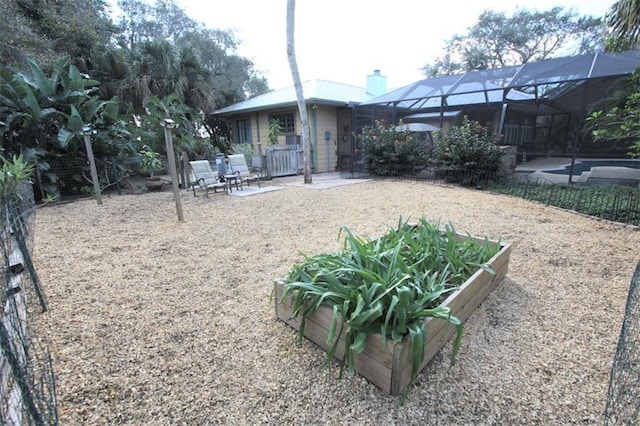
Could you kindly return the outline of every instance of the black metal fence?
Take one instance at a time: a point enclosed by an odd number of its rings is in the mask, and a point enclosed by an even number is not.
[[[2,270],[5,281],[5,291],[0,293],[2,318],[0,322],[0,424],[15,425],[49,425],[58,423],[57,402],[53,369],[50,355],[42,346],[38,338],[31,333],[28,327],[28,319],[48,309],[32,259],[30,247],[32,246],[35,215],[35,202],[31,185],[25,185],[20,191],[2,197],[1,210],[2,225],[0,229],[2,261]]]
[[[85,158],[69,158],[63,157],[47,159],[42,162],[45,170],[40,170],[35,177],[35,184],[34,191],[37,201],[41,201],[49,194],[59,194],[61,198],[92,194],[93,190],[89,161]],[[121,193],[124,189],[134,161],[113,157],[111,158],[96,158],[95,162],[102,191],[114,191]]]
[[[624,320],[620,334],[610,377],[607,402],[605,412],[606,425],[640,425],[640,261],[631,282],[627,300]]]
[[[553,184],[548,182],[536,181],[530,182],[524,179],[493,173],[475,171],[427,169],[416,170],[409,173],[402,173],[392,170],[384,176],[374,176],[369,174],[364,167],[351,167],[341,170],[341,178],[357,178],[370,177],[383,179],[388,178],[420,181],[435,185],[458,185],[497,193],[510,195],[559,207],[600,218],[632,225],[640,226],[640,189],[639,185],[631,186],[610,185],[604,186],[590,186],[583,184]]]

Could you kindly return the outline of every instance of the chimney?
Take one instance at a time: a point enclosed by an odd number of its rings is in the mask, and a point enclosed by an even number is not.
[[[374,70],[372,75],[367,76],[367,93],[376,96],[380,96],[386,93],[387,90],[386,85],[386,77],[380,74],[380,70]]]

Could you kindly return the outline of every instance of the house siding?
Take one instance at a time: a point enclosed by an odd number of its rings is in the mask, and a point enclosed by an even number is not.
[[[311,104],[307,103],[307,113],[309,122],[310,138],[312,149],[313,173],[321,173],[335,171],[338,165],[337,154],[337,140],[338,136],[337,119],[337,107],[333,106]],[[260,152],[264,153],[269,144],[267,137],[269,117],[273,114],[294,112],[295,116],[295,135],[302,137],[302,126],[300,114],[295,106],[290,108],[273,109],[255,112],[248,114],[233,116],[234,130],[237,125],[237,121],[244,120],[249,120],[250,124],[251,139],[255,153]],[[284,145],[287,139],[283,134],[279,139],[279,144]],[[233,143],[236,143],[236,135],[233,135]],[[326,133],[328,132],[328,140]]]
[[[328,172],[336,170],[337,164],[336,150],[337,136],[337,111],[335,107],[322,106],[318,106],[315,110],[310,108],[309,115],[310,125],[311,141],[314,147],[314,164],[316,172]],[[328,132],[329,137],[327,140],[325,133]]]

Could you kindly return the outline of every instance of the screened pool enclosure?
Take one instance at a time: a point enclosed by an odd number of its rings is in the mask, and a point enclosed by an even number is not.
[[[630,51],[618,54],[600,53],[553,59],[521,65],[425,79],[362,103],[357,106],[353,119],[353,128],[358,129],[373,125],[377,119],[391,124],[417,122],[429,124],[445,130],[458,123],[466,116],[485,125],[507,145],[517,145],[519,156],[571,156],[577,153],[583,156],[620,157],[627,151],[626,143],[594,143],[587,132],[582,131],[586,116],[632,74],[640,64],[640,51]]]

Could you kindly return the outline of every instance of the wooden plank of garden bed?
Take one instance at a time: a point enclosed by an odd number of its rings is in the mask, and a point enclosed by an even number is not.
[[[487,263],[496,271],[494,275],[482,269],[479,270],[462,285],[460,289],[450,295],[441,305],[451,307],[452,314],[464,322],[477,308],[487,296],[506,276],[508,269],[508,264],[511,248],[511,244],[504,244],[501,250]],[[419,372],[425,367],[444,345],[456,332],[456,327],[441,319],[429,318],[424,321],[427,334],[424,358],[419,368]],[[398,395],[402,393],[411,380],[411,347],[408,339],[404,339],[402,343],[397,346],[394,355],[391,394]]]
[[[390,393],[392,369],[391,369],[395,343],[387,339],[386,349],[381,335],[373,335],[368,337],[365,343],[365,350],[359,354],[354,354],[354,365],[359,374],[378,386],[385,392]],[[307,317],[303,335],[326,351],[331,347],[325,342],[332,319],[333,311],[325,306],[321,306]],[[276,284],[276,313],[278,317],[297,331],[300,327],[300,319],[290,317],[293,311],[290,296],[281,304],[282,284]],[[345,347],[343,331],[339,341],[335,356],[339,360],[343,359]]]

